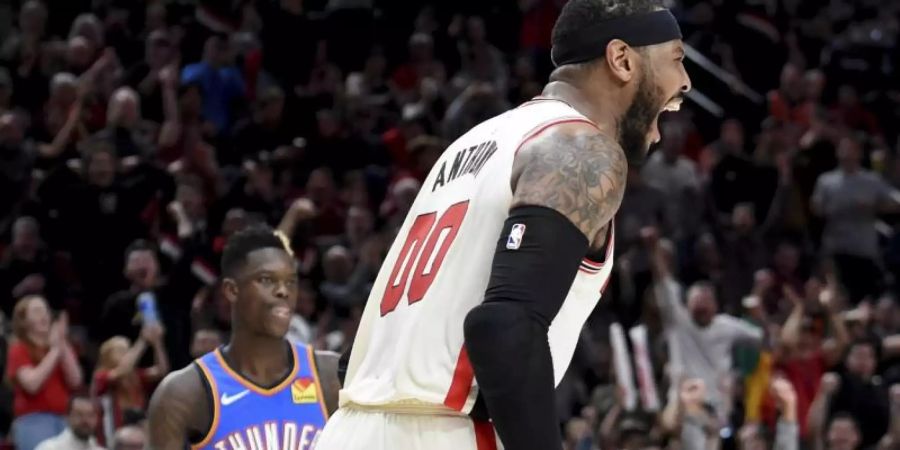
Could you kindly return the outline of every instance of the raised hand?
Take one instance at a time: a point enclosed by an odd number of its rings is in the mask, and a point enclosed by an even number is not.
[[[56,347],[64,344],[68,335],[68,316],[64,311],[55,322],[51,326],[49,340],[51,347]]]
[[[764,294],[772,289],[775,285],[775,280],[772,271],[767,269],[760,269],[754,273],[754,292],[758,295]]]
[[[706,389],[705,382],[701,379],[695,378],[684,380],[679,391],[679,398],[686,411],[695,412],[702,410],[702,405],[706,397]]]
[[[162,85],[168,88],[176,87],[178,78],[177,67],[173,67],[173,65],[169,65],[159,70],[157,77]]]
[[[141,332],[141,336],[144,340],[153,345],[158,345],[162,343],[162,338],[164,334],[164,331],[160,324],[156,323],[149,323],[142,328]]]
[[[779,405],[783,407],[788,406],[793,407],[796,403],[796,392],[789,380],[781,377],[776,377],[771,384],[771,389]]]
[[[179,221],[187,219],[187,215],[183,205],[180,201],[175,200],[168,204],[166,210],[174,220]]]
[[[782,292],[785,298],[789,300],[794,307],[801,306],[803,305],[803,299],[793,288],[786,284],[783,287]]]
[[[297,198],[291,205],[288,212],[293,215],[296,220],[304,220],[312,218],[317,215],[317,210],[313,202],[306,198]]]
[[[824,374],[821,380],[819,391],[827,395],[833,395],[840,387],[841,381],[838,375],[834,373],[830,372]]]
[[[643,243],[649,248],[655,248],[659,241],[659,231],[656,227],[652,226],[647,226],[641,228],[639,232],[640,238]]]

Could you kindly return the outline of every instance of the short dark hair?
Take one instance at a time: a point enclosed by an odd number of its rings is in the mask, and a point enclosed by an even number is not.
[[[650,13],[664,7],[662,0],[569,0],[563,7],[552,30],[551,43],[556,46],[563,42],[567,35],[606,20],[638,14]]]
[[[700,280],[696,281],[688,287],[686,294],[689,297],[691,293],[692,293],[698,290],[707,290],[713,293],[714,297],[718,298],[718,294],[716,286],[713,282],[705,279]]]
[[[94,400],[89,394],[82,392],[78,392],[72,394],[69,398],[67,409],[67,414],[71,413],[73,408],[76,401],[82,400],[86,401],[90,403],[94,406]]]
[[[147,251],[151,252],[155,254],[156,248],[151,242],[144,239],[138,239],[133,242],[126,248],[125,255],[126,260],[133,252],[142,251]]]
[[[841,420],[846,420],[852,423],[856,429],[857,433],[861,433],[861,428],[859,423],[857,419],[851,413],[844,411],[838,411],[833,413],[828,422],[828,426],[829,426],[836,421]]]
[[[147,419],[146,412],[140,409],[129,408],[122,411],[123,421],[122,426],[140,426],[141,422]]]
[[[876,364],[880,363],[882,350],[882,342],[876,335],[866,335],[853,340],[847,348],[847,353],[855,347],[860,346],[870,346],[873,350]]]
[[[233,276],[237,271],[241,269],[245,262],[248,254],[256,250],[267,248],[275,248],[288,251],[283,241],[277,236],[272,228],[264,224],[256,224],[243,229],[230,237],[227,242],[224,248],[221,261],[221,268],[223,276]]]
[[[82,155],[81,160],[82,166],[82,170],[85,174],[92,162],[100,153],[106,153],[115,159],[119,157],[115,147],[108,141],[100,139],[88,139],[81,142],[77,145]]]

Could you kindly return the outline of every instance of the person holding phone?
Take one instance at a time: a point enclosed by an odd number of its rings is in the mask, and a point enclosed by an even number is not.
[[[98,365],[93,376],[91,391],[92,395],[100,399],[103,420],[101,442],[111,442],[115,430],[124,425],[124,418],[127,411],[145,411],[151,388],[169,372],[168,356],[163,345],[163,330],[157,321],[146,321],[139,338],[132,344],[128,338],[116,336],[103,343],[100,348]],[[148,349],[152,349],[154,365],[147,368],[139,368],[135,365]]]
[[[92,328],[94,340],[102,343],[116,336],[126,337],[130,342],[137,342],[147,324],[157,323],[165,329],[163,344],[172,367],[178,369],[190,363],[190,330],[189,317],[191,300],[201,285],[190,269],[195,254],[196,244],[183,244],[181,257],[168,271],[168,277],[162,275],[156,246],[151,241],[137,240],[129,246],[125,253],[125,264],[123,272],[129,284],[128,288],[111,295],[104,304],[99,323],[104,326]],[[149,368],[156,364],[152,352],[144,352],[136,367]]]
[[[100,322],[105,326],[96,328],[103,333],[94,337],[101,343],[118,336],[126,338],[132,342],[137,342],[141,336],[145,323],[160,323],[160,317],[156,292],[160,287],[160,268],[155,248],[150,242],[139,240],[131,244],[125,252],[125,260],[124,275],[130,284],[128,288],[112,295],[104,304]],[[138,359],[138,367],[149,367],[154,365],[150,354]]]

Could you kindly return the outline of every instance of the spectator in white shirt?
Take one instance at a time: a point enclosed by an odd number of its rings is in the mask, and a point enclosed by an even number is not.
[[[687,379],[701,379],[706,386],[704,403],[712,406],[716,416],[724,424],[732,409],[730,404],[732,380],[732,353],[735,345],[740,343],[761,346],[764,336],[763,330],[732,316],[719,313],[714,287],[708,282],[698,282],[693,284],[683,296],[683,286],[675,279],[671,265],[671,243],[660,243],[654,230],[647,230],[643,237],[651,253],[654,281],[654,296],[661,315],[670,357],[670,374],[671,380],[670,401],[677,401],[677,389],[681,382]]]
[[[94,437],[98,423],[98,416],[96,406],[91,398],[85,395],[73,395],[70,399],[67,418],[67,427],[62,433],[39,444],[35,450],[103,450],[103,447],[98,446]]]

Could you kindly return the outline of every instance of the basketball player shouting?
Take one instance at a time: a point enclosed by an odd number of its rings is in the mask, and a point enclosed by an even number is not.
[[[267,226],[255,226],[241,231],[230,237],[222,255],[223,290],[226,297],[231,303],[233,332],[229,344],[201,357],[193,364],[166,377],[152,397],[149,410],[150,450],[183,450],[189,442],[194,449],[226,450],[282,448],[296,450],[312,449],[327,418],[326,404],[333,408],[337,402],[337,354],[314,354],[310,346],[290,344],[285,338],[297,299],[297,267],[284,241]]]
[[[556,67],[541,97],[477,125],[449,146],[426,179],[375,282],[353,346],[338,410],[321,435],[316,450],[449,450],[498,448],[488,417],[507,450],[561,450],[560,426],[555,415],[554,388],[566,371],[582,327],[610,277],[613,243],[611,222],[623,196],[628,163],[640,163],[651,144],[658,141],[657,116],[666,109],[677,109],[691,84],[682,62],[684,50],[677,21],[659,0],[570,0],[564,7],[553,31],[552,59]]]

